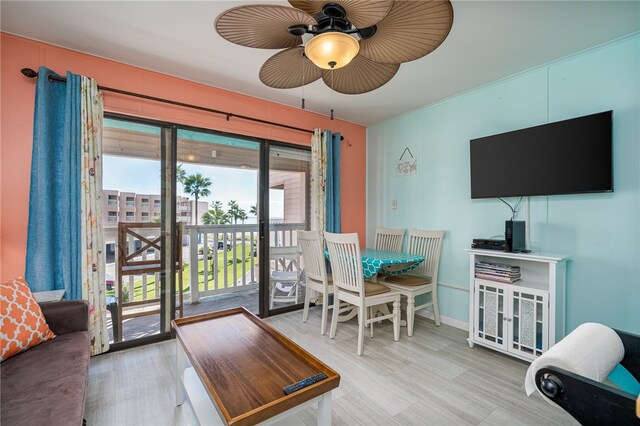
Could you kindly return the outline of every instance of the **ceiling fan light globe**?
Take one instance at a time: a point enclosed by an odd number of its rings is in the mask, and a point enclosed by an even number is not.
[[[339,32],[331,31],[333,32],[327,32],[317,35],[308,42],[305,47],[305,56],[317,66],[323,69],[338,69],[343,67],[350,63],[353,58],[358,54],[360,45],[357,40],[349,35]]]

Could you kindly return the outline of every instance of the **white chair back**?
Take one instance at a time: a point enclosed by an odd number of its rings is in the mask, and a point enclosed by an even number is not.
[[[300,250],[298,246],[285,246],[283,247],[269,247],[269,259],[274,262],[274,271],[293,271],[300,272]]]
[[[298,294],[301,270],[300,269],[300,252],[298,246],[286,246],[282,247],[269,247],[269,261],[274,263],[270,273],[270,296],[269,305],[270,309],[274,309],[274,303],[298,303]]]
[[[309,279],[326,284],[327,279],[326,262],[326,258],[324,254],[323,241],[321,234],[317,231],[305,231],[297,230],[297,236],[298,242],[301,250],[304,263],[305,276]]]
[[[342,234],[337,234],[325,232],[325,238],[328,248],[334,286],[347,291],[359,293],[364,298],[364,284],[362,260],[358,237],[358,233]]]
[[[378,227],[376,230],[376,235],[375,244],[374,248],[378,250],[382,250],[401,253],[402,252],[405,229],[388,228]]]
[[[409,239],[407,253],[424,256],[426,260],[410,273],[424,276],[431,277],[433,283],[437,283],[437,278],[442,244],[445,232],[443,231],[427,231],[415,229],[410,229],[408,235]]]

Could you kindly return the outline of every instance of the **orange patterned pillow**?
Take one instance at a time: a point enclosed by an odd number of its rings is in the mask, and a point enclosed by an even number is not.
[[[52,339],[55,335],[49,328],[40,307],[37,303],[26,282],[23,278],[0,283],[0,362],[5,360],[14,355],[45,341]]]

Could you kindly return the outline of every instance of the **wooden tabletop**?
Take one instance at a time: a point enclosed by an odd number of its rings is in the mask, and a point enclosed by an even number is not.
[[[339,374],[242,307],[228,310],[173,320],[173,325],[178,339],[195,370],[226,421],[230,425],[246,425],[258,423],[338,387],[340,379]],[[293,394],[284,395],[283,388],[320,372],[326,374],[328,378]]]

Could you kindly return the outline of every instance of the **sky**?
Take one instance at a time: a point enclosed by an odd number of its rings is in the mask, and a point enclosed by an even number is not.
[[[231,200],[235,200],[241,208],[245,210],[250,217],[250,206],[257,205],[258,175],[256,170],[235,169],[183,163],[183,168],[187,175],[199,173],[212,180],[211,195],[200,199],[209,203],[213,201],[222,201],[224,210],[228,208],[227,203]],[[103,189],[138,193],[139,194],[160,194],[160,161],[136,158],[105,155],[103,159]],[[284,206],[283,190],[270,190],[270,218],[282,218]],[[184,193],[182,185],[178,184],[177,195],[194,199],[189,195]],[[245,223],[255,223],[255,219],[246,221]]]

